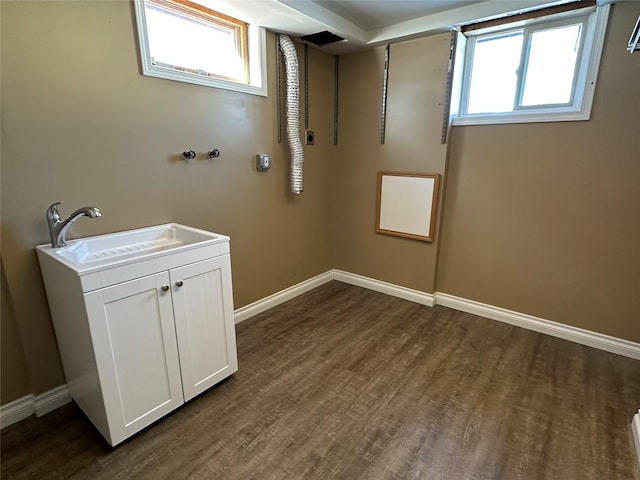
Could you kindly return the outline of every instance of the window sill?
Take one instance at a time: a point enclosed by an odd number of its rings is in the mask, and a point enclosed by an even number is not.
[[[262,87],[220,79],[194,73],[178,71],[153,65],[144,65],[143,61],[143,75],[182,82],[211,87],[239,92],[262,96],[267,96],[266,82],[264,82]]]
[[[526,123],[564,122],[569,121],[586,121],[590,119],[590,111],[568,111],[564,112],[544,113],[515,113],[478,115],[462,117],[456,117],[452,119],[452,126],[472,125]]]

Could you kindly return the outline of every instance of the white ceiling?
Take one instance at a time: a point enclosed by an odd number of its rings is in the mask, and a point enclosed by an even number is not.
[[[484,0],[394,0],[353,0],[349,1],[331,0],[312,0],[319,5],[351,22],[367,31],[389,26],[409,20],[430,15],[474,3],[479,3]],[[303,0],[296,0],[296,4],[303,3]]]
[[[571,0],[196,0],[212,8],[259,25],[273,31],[299,37],[327,30],[342,37],[346,40],[321,47],[323,51],[333,54],[342,54],[397,41],[448,31],[453,26],[562,3],[566,3]]]

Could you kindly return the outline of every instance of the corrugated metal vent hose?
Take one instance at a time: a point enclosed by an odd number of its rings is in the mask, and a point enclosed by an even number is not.
[[[291,191],[296,194],[302,193],[303,189],[303,148],[299,130],[300,126],[299,79],[299,64],[294,44],[289,36],[281,34],[279,37],[279,46],[284,58],[286,78],[286,128],[288,141],[291,153]]]

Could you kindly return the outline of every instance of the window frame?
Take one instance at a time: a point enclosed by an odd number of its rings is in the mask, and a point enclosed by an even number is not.
[[[453,93],[458,99],[455,103],[456,110],[452,112],[452,125],[471,125],[568,121],[589,121],[609,11],[609,4],[596,7],[579,9],[559,14],[542,17],[470,32],[466,34],[458,33],[459,46],[456,56],[461,55],[461,60],[456,62],[453,84],[458,86],[458,91]],[[534,32],[576,23],[580,23],[580,19],[584,19],[581,41],[573,82],[572,99],[569,103],[526,106],[521,105],[526,68],[529,52],[530,36]],[[480,39],[520,30],[524,33],[516,91],[514,95],[514,110],[506,112],[484,113],[471,113],[467,111],[470,91],[471,71],[475,42]]]
[[[253,23],[224,14],[188,0],[134,0],[142,69],[142,75],[205,86],[229,90],[262,96],[267,96],[266,50],[266,31]],[[155,6],[159,5],[163,8],[175,6],[178,13],[188,15],[200,21],[235,29],[239,30],[239,48],[243,58],[245,68],[243,78],[238,79],[210,73],[190,70],[176,66],[165,65],[152,59],[150,51],[145,6],[146,2]]]

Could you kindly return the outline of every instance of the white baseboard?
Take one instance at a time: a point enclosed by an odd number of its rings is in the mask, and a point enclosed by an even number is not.
[[[27,395],[9,403],[0,406],[0,428],[4,428],[20,421],[34,414],[40,417],[72,401],[66,385],[61,385],[42,394],[37,396],[32,394]]]
[[[640,409],[637,414],[635,414],[632,420],[632,427],[634,438],[639,468],[640,466]]]
[[[333,270],[333,279],[346,283],[400,298],[431,307],[434,305],[434,295],[424,292],[400,286],[363,276],[339,270]]]
[[[36,416],[40,417],[72,401],[70,394],[66,385],[61,385],[42,394],[35,397],[34,407]]]
[[[611,336],[551,321],[521,313],[442,293],[436,293],[436,303],[451,308],[524,328],[602,350],[640,360],[640,344]]]
[[[35,395],[30,394],[1,406],[0,407],[0,426],[2,429],[8,426],[18,422],[34,414],[35,412]]]
[[[234,312],[235,324],[239,323],[251,317],[283,303],[334,279],[333,275],[333,271],[328,271],[324,273],[287,288],[250,304],[235,310]]]
[[[640,360],[640,344],[626,340],[555,322],[529,315],[439,292],[432,294],[385,282],[360,275],[334,269],[307,280],[243,307],[235,311],[235,321],[238,323],[332,280],[339,281],[379,292],[428,306],[441,305],[534,331],[613,353]]]
[[[425,305],[434,306],[434,295],[363,276],[339,270],[330,270],[324,273],[275,293],[267,297],[235,310],[234,315],[236,324],[287,301],[332,280],[337,280],[349,284],[358,286]]]
[[[234,311],[235,323],[239,323],[251,317],[283,303],[332,280],[358,286],[417,303],[428,306],[440,305],[564,339],[613,353],[640,360],[640,344],[622,339],[562,324],[525,314],[438,292],[432,294],[396,285],[356,274],[334,269],[297,284]],[[41,416],[71,401],[67,386],[63,385],[37,396],[28,395],[0,407],[0,424],[2,428],[17,422],[33,414]],[[640,412],[633,417],[632,425],[640,462]]]

